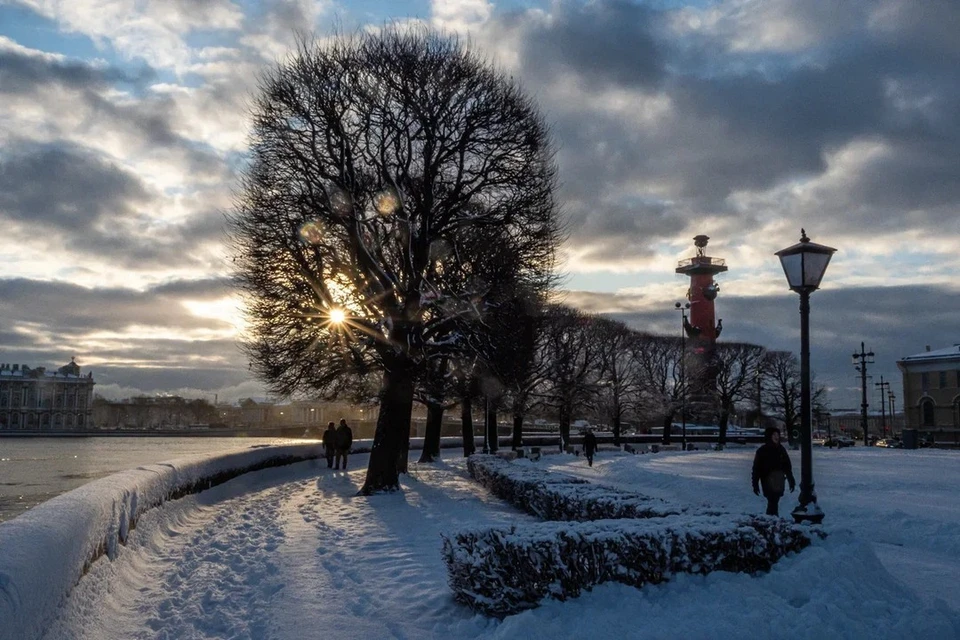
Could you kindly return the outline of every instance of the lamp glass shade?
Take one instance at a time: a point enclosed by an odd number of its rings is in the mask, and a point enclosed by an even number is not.
[[[818,288],[831,258],[836,249],[815,243],[808,240],[804,240],[792,246],[775,253],[779,258],[790,288],[796,291],[812,291]]]

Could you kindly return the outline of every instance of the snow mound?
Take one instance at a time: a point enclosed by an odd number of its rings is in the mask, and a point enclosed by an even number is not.
[[[26,640],[39,637],[60,606],[94,561],[105,555],[112,559],[144,513],[164,503],[208,488],[250,471],[322,457],[321,445],[314,443],[253,448],[235,453],[186,458],[139,467],[98,480],[56,497],[9,521],[0,523],[0,630],[0,640]]]

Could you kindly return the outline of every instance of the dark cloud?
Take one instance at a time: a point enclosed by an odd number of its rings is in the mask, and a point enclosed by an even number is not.
[[[195,317],[180,304],[184,300],[206,300],[218,298],[228,292],[222,279],[211,279],[192,282],[174,282],[143,291],[120,288],[87,288],[64,282],[52,282],[18,278],[14,279],[0,279],[0,312],[7,328],[18,325],[37,327],[37,335],[59,336],[61,341],[70,336],[80,339],[95,331],[122,331],[136,325],[181,330],[201,329],[222,330],[232,326],[225,320]]]
[[[156,77],[154,70],[145,66],[132,73],[113,67],[93,66],[87,63],[80,61],[26,53],[10,50],[0,50],[0,95],[33,93],[40,85],[53,84],[79,91],[88,91],[108,88],[115,84],[127,84],[140,88]]]
[[[548,83],[564,75],[573,74],[592,86],[607,84],[630,86],[654,84],[663,76],[663,56],[655,41],[654,27],[660,16],[645,6],[621,0],[607,0],[586,4],[565,0],[553,5],[549,20],[540,20],[530,14],[516,13],[507,14],[497,21],[497,29],[520,32],[521,54],[525,64],[525,73],[536,76],[539,83]]]
[[[86,288],[66,283],[18,279],[0,280],[0,316],[4,328],[0,333],[0,362],[57,368],[75,356],[85,372],[92,370],[97,382],[151,392],[187,388],[213,391],[225,387],[240,385],[251,380],[246,361],[236,342],[230,338],[194,339],[190,331],[220,331],[232,329],[227,319],[203,318],[190,315],[181,303],[185,300],[216,300],[232,292],[224,279],[170,282],[142,292],[118,288]],[[95,336],[126,331],[140,326],[142,334],[129,333],[118,339]]]
[[[561,3],[552,6],[549,19],[534,11],[517,13],[495,20],[489,33],[509,32],[520,44],[518,77],[541,101],[558,139],[563,201],[568,201],[573,245],[601,244],[617,234],[634,232],[640,243],[650,244],[703,215],[742,215],[741,207],[732,208],[728,196],[739,191],[760,192],[826,175],[830,155],[860,140],[884,145],[885,153],[837,176],[836,183],[802,202],[785,192],[775,206],[806,216],[823,216],[834,229],[850,231],[868,224],[892,230],[909,210],[914,225],[932,231],[957,214],[960,186],[960,56],[956,32],[960,3],[855,2],[827,11],[798,0],[786,0],[773,5],[749,4],[725,17],[716,29],[674,31],[675,12],[627,2]],[[611,108],[603,101],[626,98],[602,93],[604,88],[635,90],[636,113],[643,113],[645,100],[660,98],[669,104],[664,113],[647,121],[632,117],[630,107]],[[789,20],[797,32],[795,46],[777,50],[766,30],[779,19]],[[665,203],[661,209],[645,208],[628,199],[648,197]],[[637,217],[649,217],[642,229],[635,229]],[[741,226],[748,230],[754,221],[744,220]],[[713,8],[722,13],[730,4]]]
[[[0,159],[0,216],[38,228],[54,227],[73,233],[83,230],[107,217],[115,216],[124,217],[135,213],[139,207],[147,205],[151,199],[139,178],[132,173],[108,162],[91,151],[67,144],[44,144],[25,143],[17,147],[8,146]]]

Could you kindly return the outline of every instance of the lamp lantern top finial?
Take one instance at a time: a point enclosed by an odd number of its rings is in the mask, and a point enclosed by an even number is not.
[[[700,257],[704,256],[705,254],[704,250],[708,243],[709,237],[705,235],[701,234],[694,237],[695,246],[697,247],[697,256]]]
[[[800,242],[805,243],[811,242],[810,241],[810,240],[807,236],[804,228],[801,228],[801,235]]]

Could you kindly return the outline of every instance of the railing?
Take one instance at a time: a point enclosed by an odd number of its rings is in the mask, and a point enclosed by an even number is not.
[[[707,256],[696,256],[678,261],[678,268],[689,266],[698,265],[725,266],[725,260],[721,258],[714,258]]]

